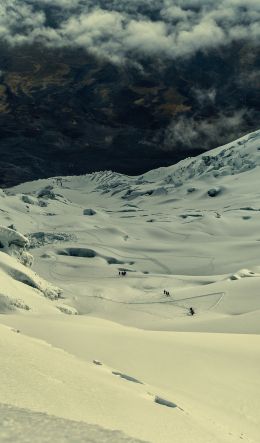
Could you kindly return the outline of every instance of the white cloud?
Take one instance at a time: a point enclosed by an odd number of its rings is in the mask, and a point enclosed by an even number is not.
[[[161,52],[170,51],[171,49],[171,38],[168,34],[166,25],[162,22],[140,21],[133,20],[127,25],[126,32],[123,37],[125,46],[130,50],[141,51],[150,55],[155,53],[157,54]]]
[[[194,52],[200,49],[207,49],[225,43],[226,39],[226,33],[221,27],[217,25],[215,21],[207,18],[206,18],[191,29],[187,31],[181,31],[177,38],[177,46],[179,54],[189,54]]]
[[[251,39],[258,40],[260,33],[260,0],[152,0],[148,2],[143,0],[2,0],[0,6],[0,37],[12,44],[34,41],[40,39],[48,45],[77,45],[102,56],[107,56],[118,61],[133,55],[141,56],[145,55],[172,58],[183,56],[188,56],[199,50],[206,50],[226,44],[238,39]]]
[[[167,129],[165,135],[165,149],[170,150],[175,149],[180,144],[190,148],[199,149],[207,149],[209,144],[217,142],[218,146],[222,143],[227,143],[227,140],[235,139],[240,134],[245,122],[245,120],[251,112],[245,108],[229,114],[220,114],[210,120],[197,120],[192,117],[188,118],[184,116],[181,117],[177,120],[172,121],[172,122]]]

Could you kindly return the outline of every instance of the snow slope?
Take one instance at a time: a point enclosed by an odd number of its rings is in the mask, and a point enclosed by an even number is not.
[[[28,420],[45,420],[50,431],[38,436],[40,441],[65,441],[64,428],[72,431],[68,441],[86,441],[92,425],[100,425],[102,429],[93,428],[93,441],[132,441],[131,438],[157,443],[179,442],[216,443],[244,441],[254,443],[260,441],[259,414],[260,387],[258,374],[260,365],[260,253],[260,130],[237,141],[168,168],[161,168],[138,177],[128,177],[108,171],[77,177],[60,177],[26,183],[0,193],[0,269],[1,283],[0,300],[1,358],[0,411],[5,428],[0,427],[0,441],[14,440],[22,428],[29,432]],[[111,434],[105,429],[117,429],[126,434]],[[191,305],[196,312],[193,317],[188,314]],[[17,425],[9,426],[15,416]],[[70,420],[81,423],[78,428]],[[118,274],[126,270],[126,277]]]

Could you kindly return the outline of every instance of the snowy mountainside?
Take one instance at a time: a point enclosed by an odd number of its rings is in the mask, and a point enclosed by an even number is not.
[[[149,172],[144,175],[147,178],[159,178],[160,175],[164,177],[166,176],[166,183],[172,175],[182,180],[186,180],[202,176],[209,175],[211,172],[215,178],[224,175],[232,175],[241,173],[260,165],[259,147],[260,131],[256,131],[226,145],[217,148],[200,155],[194,158],[188,158],[173,166],[166,168],[160,168],[157,170]]]
[[[68,427],[70,419],[81,423],[79,432],[84,431],[82,422],[101,425],[104,436],[103,441],[129,441],[139,439],[152,443],[192,442],[197,443],[236,443],[241,440],[250,443],[259,443],[259,385],[255,382],[258,378],[260,334],[260,231],[260,130],[227,145],[167,168],[160,168],[137,177],[132,177],[107,171],[76,177],[57,177],[25,183],[0,192],[0,275],[1,279],[0,304],[1,353],[0,368],[5,380],[0,387],[0,410],[7,419],[17,415],[17,426],[27,427],[28,419],[38,422],[40,413],[58,438],[61,426]],[[108,434],[104,429],[118,429],[130,437]],[[30,385],[25,381],[30,373]]]
[[[176,188],[185,184],[190,180],[201,178],[216,178],[224,176],[240,174],[260,166],[260,131],[256,131],[238,140],[200,155],[194,158],[191,157],[184,160],[175,165],[168,167],[162,167],[144,174],[136,178],[109,171],[89,174],[90,180],[97,184],[97,190],[109,191],[113,193],[115,191],[123,190],[130,185],[135,186],[156,184],[158,189],[152,189],[148,195],[159,194],[160,186],[166,186],[165,191],[171,191],[174,187]]]

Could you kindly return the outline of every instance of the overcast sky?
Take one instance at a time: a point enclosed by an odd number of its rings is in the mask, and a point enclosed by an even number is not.
[[[1,0],[0,9],[0,37],[12,44],[18,44],[40,40],[48,45],[55,46],[77,45],[84,48],[98,55],[108,57],[118,63],[135,55],[159,56],[167,58],[186,57],[192,55],[199,49],[205,50],[227,44],[238,39],[258,40],[260,36],[260,0]]]

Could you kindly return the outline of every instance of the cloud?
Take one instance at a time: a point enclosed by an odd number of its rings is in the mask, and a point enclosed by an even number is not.
[[[260,0],[149,0],[80,0],[2,0],[0,7],[0,38],[13,45],[40,41],[47,45],[58,46],[79,46],[98,55],[108,57],[114,60],[119,61],[133,57],[154,56],[171,59],[190,56],[199,50],[204,51],[224,45],[240,39],[257,41],[260,36]]]
[[[165,133],[164,148],[166,150],[174,150],[184,146],[190,149],[203,149],[207,150],[209,145],[214,146],[212,145],[218,146],[238,138],[243,132],[246,125],[247,118],[250,117],[250,111],[244,108],[230,114],[224,113],[220,113],[215,117],[211,119],[197,120],[193,117],[182,116],[178,119],[172,122],[168,127]]]
[[[217,93],[216,89],[212,87],[213,88],[207,89],[199,89],[195,87],[193,87],[192,90],[192,92],[197,104],[200,108],[204,107],[206,105],[211,105],[215,104],[215,101]]]

